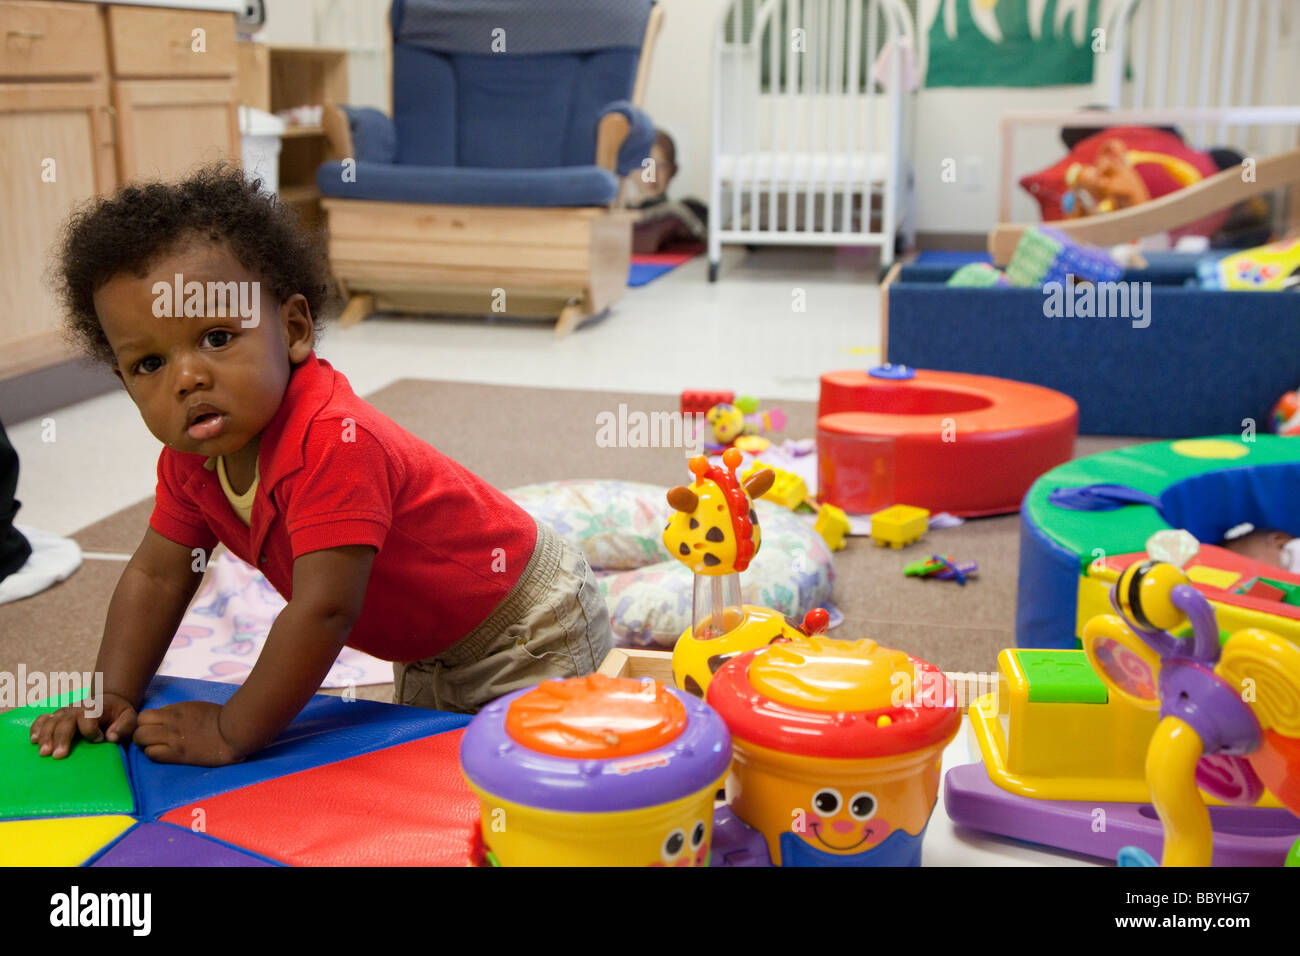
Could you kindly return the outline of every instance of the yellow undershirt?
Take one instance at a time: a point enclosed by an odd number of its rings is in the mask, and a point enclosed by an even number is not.
[[[254,479],[245,493],[239,495],[234,492],[229,482],[223,457],[217,456],[217,472],[221,488],[236,514],[246,526],[251,526],[251,513],[255,495],[260,478],[260,471],[256,463]]]

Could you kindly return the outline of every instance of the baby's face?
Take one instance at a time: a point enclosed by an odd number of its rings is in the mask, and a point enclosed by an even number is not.
[[[312,323],[304,297],[297,294],[282,304],[221,245],[197,242],[181,246],[159,258],[140,278],[127,272],[115,276],[94,294],[95,309],[115,357],[114,369],[153,435],[176,451],[211,456],[233,454],[258,436],[279,409],[293,364],[306,359],[312,347]],[[220,288],[227,297],[224,302],[207,293]],[[176,276],[181,275],[182,297],[175,296]]]

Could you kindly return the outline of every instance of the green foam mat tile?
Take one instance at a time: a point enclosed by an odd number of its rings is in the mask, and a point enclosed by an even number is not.
[[[0,776],[0,819],[71,816],[89,814],[130,814],[135,807],[120,747],[107,742],[94,744],[76,740],[68,757],[57,760],[39,755],[38,747],[30,742],[30,726],[36,717],[80,698],[81,693],[63,694],[52,703],[24,706],[0,714],[0,766],[5,770]]]

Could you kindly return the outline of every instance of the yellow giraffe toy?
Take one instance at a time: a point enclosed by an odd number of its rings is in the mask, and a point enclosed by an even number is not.
[[[678,638],[673,655],[674,680],[682,690],[704,697],[713,674],[732,656],[783,639],[791,639],[825,631],[828,618],[824,609],[809,611],[802,629],[771,608],[742,604],[739,576],[757,553],[762,538],[753,502],[771,487],[775,474],[765,469],[752,474],[742,483],[735,473],[743,458],[737,449],[728,449],[722,457],[726,468],[710,465],[705,455],[693,458],[688,465],[696,480],[688,486],[676,486],[668,492],[667,499],[675,511],[664,530],[663,541],[669,552],[694,572],[693,624]]]

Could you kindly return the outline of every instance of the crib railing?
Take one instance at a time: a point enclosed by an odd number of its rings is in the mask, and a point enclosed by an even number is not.
[[[1103,99],[1113,109],[1194,110],[1240,107],[1293,106],[1300,97],[1300,0],[1118,0],[1106,21],[1107,43],[1098,58],[1096,74]],[[1296,131],[1283,125],[1237,125],[1229,122],[1230,113],[1217,122],[1192,124],[1181,129],[1190,144],[1200,148],[1228,145],[1246,154],[1272,155],[1297,145]]]
[[[879,245],[884,266],[892,262],[894,238],[900,224],[900,207],[910,210],[907,142],[911,133],[907,107],[912,97],[904,88],[904,45],[914,46],[914,31],[902,0],[734,0],[720,18],[714,42],[713,85],[713,136],[709,249],[711,279],[715,279],[722,243]],[[882,50],[888,53],[881,70],[872,71]]]

